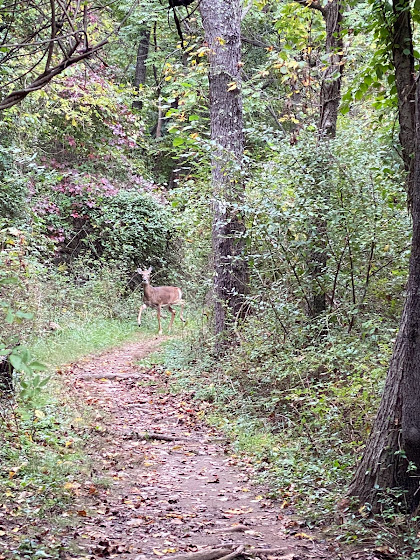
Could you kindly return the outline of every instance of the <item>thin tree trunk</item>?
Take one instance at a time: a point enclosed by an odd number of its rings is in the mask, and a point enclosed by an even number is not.
[[[244,237],[245,227],[240,208],[244,195],[242,175],[243,143],[243,120],[241,90],[241,40],[240,33],[241,9],[239,0],[201,0],[199,5],[209,51],[209,78],[211,137],[214,147],[212,158],[212,179],[214,199],[213,207],[214,211],[212,238],[215,276],[214,280],[215,302],[215,334],[224,335],[230,330],[237,318],[242,316],[245,308],[244,301],[248,280],[248,271],[244,256]],[[223,337],[219,336],[219,341],[216,351],[220,351],[224,345]],[[229,338],[224,336],[225,341]]]
[[[146,28],[142,30],[142,31],[138,48],[137,55],[135,73],[134,81],[133,86],[138,93],[140,85],[145,84],[146,80],[146,76],[147,70],[146,62],[148,57],[150,38],[150,28]],[[136,100],[132,103],[133,108],[140,109],[142,108],[142,103],[140,100]]]
[[[335,138],[337,130],[337,119],[341,96],[341,86],[343,67],[343,43],[341,31],[342,19],[342,2],[338,0],[329,1],[323,8],[318,2],[307,2],[303,1],[299,2],[311,8],[321,11],[325,22],[326,36],[325,50],[329,60],[322,79],[320,94],[320,114],[318,128],[319,152],[324,155],[323,145],[331,138]],[[322,204],[317,216],[314,221],[314,245],[308,260],[308,266],[311,277],[311,290],[310,303],[308,311],[309,316],[314,318],[326,311],[326,297],[323,276],[327,267],[327,224],[325,216],[325,210],[328,206],[328,192],[315,192],[317,198],[322,200]],[[323,161],[321,156],[321,174],[329,164]]]
[[[336,0],[327,3],[322,12],[324,18],[326,31],[326,53],[329,58],[329,63],[325,71],[321,85],[320,98],[320,119],[318,127],[319,138],[335,138],[337,129],[337,121],[338,111],[341,99],[341,81],[343,70],[343,43],[341,31],[342,17],[342,4],[340,0]]]

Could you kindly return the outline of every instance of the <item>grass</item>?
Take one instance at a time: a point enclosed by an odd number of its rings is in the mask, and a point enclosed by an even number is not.
[[[67,525],[73,526],[78,523],[78,518],[66,513],[74,502],[76,482],[85,478],[89,479],[90,463],[84,450],[85,443],[91,438],[90,410],[75,399],[75,395],[69,394],[60,377],[55,375],[40,392],[30,390],[24,399],[18,391],[14,399],[0,401],[0,502],[6,515],[4,519],[4,531],[0,526],[0,549],[4,549],[5,555],[0,552],[0,559],[7,558],[15,559],[40,557],[59,558],[62,552],[61,537]],[[140,330],[134,320],[129,321],[92,317],[88,319],[73,317],[60,329],[37,338],[29,346],[31,354],[49,366],[45,376],[67,363],[76,361],[88,355],[154,334],[155,326],[151,313]],[[47,535],[42,539],[38,538],[48,528]],[[92,479],[92,483],[102,483]]]
[[[92,318],[84,321],[72,320],[61,329],[51,333],[33,342],[30,349],[33,355],[53,368],[60,366],[70,361],[74,361],[82,357],[123,343],[138,338],[141,331],[135,323],[116,319]]]

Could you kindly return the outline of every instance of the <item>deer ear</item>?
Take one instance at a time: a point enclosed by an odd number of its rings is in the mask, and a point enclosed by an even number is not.
[[[149,273],[154,269],[150,266],[147,272],[149,272]]]

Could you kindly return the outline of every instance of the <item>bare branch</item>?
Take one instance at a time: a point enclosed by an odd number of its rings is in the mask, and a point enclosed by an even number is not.
[[[105,39],[93,47],[90,48],[78,55],[67,59],[63,61],[58,65],[50,69],[39,76],[27,87],[23,89],[15,91],[5,97],[0,103],[0,111],[11,107],[22,101],[27,95],[42,88],[50,82],[52,78],[64,71],[68,67],[89,57],[109,42],[109,39]]]
[[[87,3],[80,0],[14,0],[10,5],[14,9],[7,13],[6,30],[1,42],[4,49],[8,49],[0,60],[0,65],[15,60],[14,70],[15,76],[6,84],[2,84],[0,90],[4,90],[10,85],[25,77],[32,82],[21,89],[7,93],[0,101],[0,111],[9,108],[23,100],[27,95],[44,87],[57,75],[70,66],[88,58],[108,43],[111,36],[117,34],[140,1],[132,0],[131,6],[118,26],[105,35],[104,39],[91,47],[89,43],[88,26],[88,14],[99,9],[97,5],[88,8]],[[22,31],[20,23],[23,13],[32,23],[26,26],[27,31]],[[45,58],[45,65],[41,74],[41,65]],[[104,7],[113,3],[109,1]],[[29,68],[25,67],[28,60]]]
[[[325,9],[318,0],[295,0],[296,2],[305,7],[320,11],[324,16],[326,10]]]

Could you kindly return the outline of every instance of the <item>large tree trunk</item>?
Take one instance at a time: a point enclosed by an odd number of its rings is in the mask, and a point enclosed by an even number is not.
[[[414,62],[410,5],[407,0],[393,0],[393,11],[395,19],[393,27],[392,57],[395,70],[395,77],[398,99],[398,112],[400,129],[399,138],[402,149],[402,157],[407,174],[408,204],[411,208],[413,192],[414,158],[415,132],[415,85]]]
[[[136,62],[135,75],[133,84],[136,91],[139,91],[140,84],[145,84],[146,80],[146,76],[147,68],[146,64],[148,56],[150,39],[150,28],[146,28],[142,30],[139,43]],[[133,108],[142,109],[142,103],[140,100],[136,100],[132,103]]]
[[[420,462],[420,260],[420,114],[419,91],[415,104],[414,66],[410,12],[407,0],[394,0],[395,21],[394,26],[393,56],[399,104],[400,136],[405,164],[408,173],[409,197],[411,201],[413,224],[413,232],[406,300],[379,410],[362,458],[349,489],[349,495],[357,497],[361,502],[369,502],[375,512],[381,508],[381,499],[389,489],[405,490],[407,509],[412,511],[418,506],[420,498],[419,486]]]
[[[244,256],[244,237],[245,227],[240,208],[244,194],[242,174],[243,144],[243,123],[240,68],[241,64],[241,41],[240,32],[241,8],[239,0],[201,0],[199,5],[209,51],[209,77],[211,136],[214,147],[212,155],[212,181],[214,197],[214,213],[212,237],[215,275],[214,283],[215,299],[215,334],[220,335],[226,334],[237,319],[243,315],[245,307],[245,296],[248,280],[248,271]],[[222,340],[215,349],[220,351],[223,345]]]

